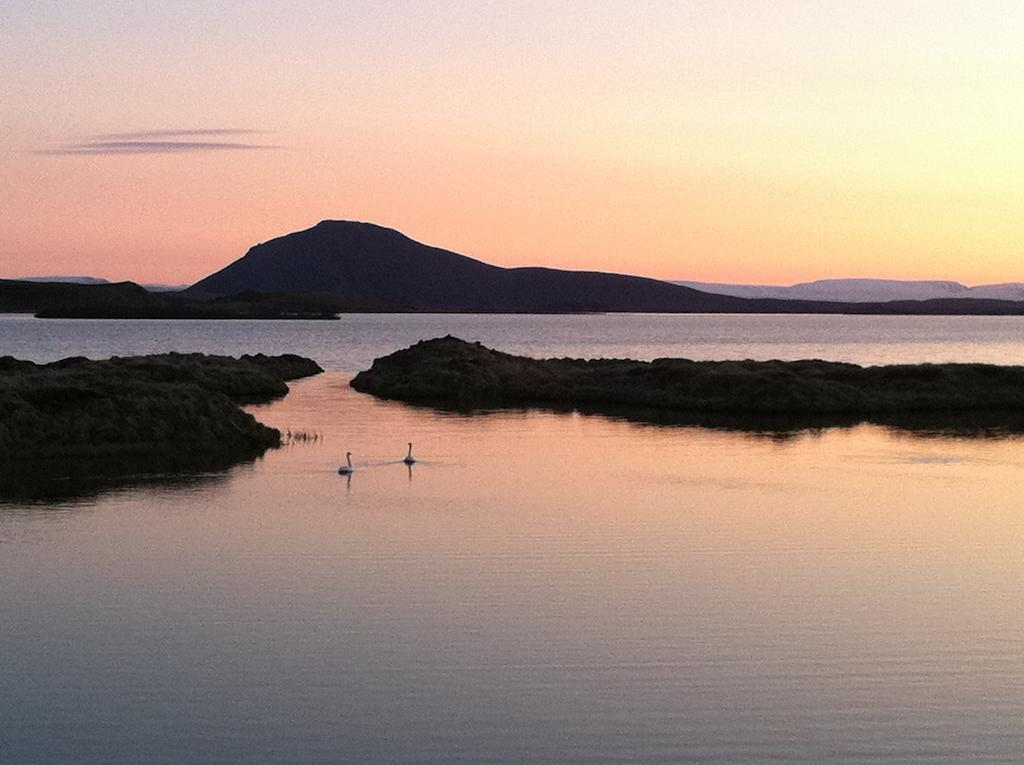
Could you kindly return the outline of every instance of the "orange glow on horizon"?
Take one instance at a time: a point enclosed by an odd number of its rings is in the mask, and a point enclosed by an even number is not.
[[[0,276],[83,274],[148,282],[191,283],[241,256],[251,245],[331,218],[365,220],[398,229],[418,240],[504,266],[538,265],[709,281],[780,284],[839,277],[950,279],[972,284],[1024,280],[1019,251],[1024,238],[1024,152],[1018,138],[1024,125],[1017,74],[1024,62],[1016,37],[1024,11],[975,8],[945,0],[945,13],[930,4],[842,6],[783,3],[772,9],[735,2],[651,6],[641,13],[599,2],[585,14],[568,7],[518,6],[504,14],[452,1],[417,10],[340,8],[326,2],[297,15],[270,7],[254,9],[252,18],[218,26],[213,9],[121,11],[104,2],[93,16],[73,9],[49,10],[61,23],[44,25],[33,7],[12,9],[9,47],[0,52],[0,94],[8,107],[0,200]],[[281,148],[171,153],[72,155],[46,152],[107,134],[230,126],[265,132],[212,138]],[[147,12],[144,32],[131,25]]]

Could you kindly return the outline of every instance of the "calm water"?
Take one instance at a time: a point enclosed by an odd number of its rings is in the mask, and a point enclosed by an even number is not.
[[[823,762],[1020,762],[1024,744],[1024,513],[1020,503],[1024,440],[1017,437],[950,439],[864,425],[788,436],[654,425],[596,416],[518,410],[467,417],[383,402],[352,392],[346,380],[374,356],[444,332],[535,355],[833,358],[863,362],[965,360],[1024,363],[1024,320],[1010,318],[361,316],[330,323],[49,322],[0,318],[0,353],[42,360],[168,350],[300,352],[321,360],[330,373],[294,384],[288,398],[252,410],[269,425],[320,433],[320,441],[283,448],[250,465],[176,481],[138,483],[73,501],[0,506],[0,762]],[[345,450],[353,451],[357,472],[348,481],[334,472]],[[410,439],[421,461],[410,470],[399,462]]]
[[[698,359],[795,359],[818,358],[865,364],[964,361],[1024,364],[1024,317],[931,317],[664,315],[523,316],[489,315],[350,315],[337,322],[295,321],[267,322],[38,320],[0,314],[0,353],[38,361],[50,361],[76,354],[94,358],[169,351],[299,353],[314,357],[328,370],[352,373],[368,367],[374,358],[423,339],[451,334],[509,352],[542,357],[628,357],[648,360],[671,355]]]

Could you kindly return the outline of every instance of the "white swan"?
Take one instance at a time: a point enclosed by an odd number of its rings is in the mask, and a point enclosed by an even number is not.
[[[338,468],[338,473],[344,475],[349,475],[353,473],[354,469],[351,462],[351,452],[346,452],[346,464]]]
[[[413,465],[416,461],[412,454],[412,444],[410,441],[408,444],[408,452],[406,456],[402,461],[407,465]]]

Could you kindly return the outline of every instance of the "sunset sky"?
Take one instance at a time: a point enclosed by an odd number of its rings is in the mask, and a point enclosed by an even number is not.
[[[505,2],[40,2],[5,0],[0,6],[0,275],[73,274],[176,283],[192,282],[240,256],[253,244],[330,218],[367,220],[399,229],[414,238],[501,265],[545,265],[714,281],[782,283],[829,277],[952,278],[969,284],[1024,280],[1024,8],[1021,2],[879,1]]]

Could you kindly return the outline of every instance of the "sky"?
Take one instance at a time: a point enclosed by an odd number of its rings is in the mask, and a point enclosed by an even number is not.
[[[0,14],[0,277],[81,273],[143,282],[190,283],[238,258],[253,244],[330,219],[364,220],[399,229],[418,240],[504,266],[538,265],[723,282],[784,283],[838,277],[953,279],[969,284],[1024,280],[1024,2],[819,0],[648,2],[321,2],[37,2],[3,0]]]

